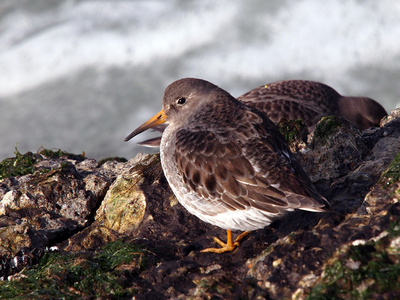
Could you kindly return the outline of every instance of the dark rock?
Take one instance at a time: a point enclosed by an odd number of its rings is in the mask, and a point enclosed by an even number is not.
[[[319,190],[332,204],[333,212],[322,214],[299,211],[293,212],[265,229],[252,232],[234,252],[222,254],[200,253],[201,249],[212,246],[213,235],[225,239],[225,231],[205,223],[190,214],[176,201],[163,175],[158,155],[140,155],[126,162],[119,159],[106,160],[100,164],[82,156],[44,150],[37,154],[20,154],[2,163],[0,187],[0,273],[4,280],[0,285],[0,298],[45,294],[49,297],[113,298],[162,299],[207,299],[304,298],[309,295],[315,298],[337,297],[396,298],[400,295],[399,275],[400,245],[400,153],[400,119],[393,112],[383,127],[360,131],[344,120],[330,117],[323,119],[309,138],[311,147],[299,146],[298,159]]]
[[[35,252],[41,254],[45,248],[66,239],[73,234],[87,226],[105,194],[115,175],[103,168],[97,168],[96,160],[73,156],[63,155],[55,157],[49,157],[44,154],[36,154],[29,174],[3,179],[0,183],[0,193],[1,197],[0,208],[0,250],[0,256],[3,261],[2,265],[11,267],[3,267],[0,271],[0,276],[4,276],[11,272],[22,269],[25,264],[16,264],[5,263],[13,259],[18,261],[19,253],[25,249],[33,255],[30,260],[35,261]],[[23,160],[25,155],[31,157],[31,152],[24,155],[17,153],[17,159]]]

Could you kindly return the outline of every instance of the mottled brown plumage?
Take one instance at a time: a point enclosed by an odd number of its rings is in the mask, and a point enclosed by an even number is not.
[[[160,113],[134,131],[125,139],[126,141],[145,130],[165,122],[169,124],[163,134],[161,142],[161,163],[166,177],[179,202],[192,213],[204,221],[228,230],[228,240],[230,230],[243,230],[247,231],[263,228],[292,209],[299,209],[320,212],[325,211],[329,204],[317,191],[290,151],[284,139],[274,124],[261,112],[238,101],[227,92],[208,82],[200,79],[186,78],[177,81],[168,86],[164,94],[163,109]]]
[[[387,114],[384,108],[374,100],[366,97],[350,97],[342,96],[332,88],[324,84],[312,81],[294,80],[288,80],[271,83],[254,89],[237,98],[241,102],[254,107],[265,113],[273,122],[277,123],[282,119],[294,120],[295,119],[302,119],[307,125],[311,132],[322,117],[330,115],[335,115],[346,119],[355,125],[358,129],[363,130],[374,126],[378,126],[381,119]]]

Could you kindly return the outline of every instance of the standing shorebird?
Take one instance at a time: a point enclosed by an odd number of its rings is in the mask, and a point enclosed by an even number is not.
[[[166,88],[163,100],[163,110],[132,132],[125,141],[152,127],[165,123],[169,125],[162,134],[160,153],[162,168],[172,190],[181,204],[190,212],[204,221],[227,230],[227,243],[223,242],[217,238],[213,238],[223,248],[209,248],[202,251],[220,253],[233,250],[238,246],[241,239],[250,231],[263,228],[290,211],[297,209],[319,212],[327,211],[329,204],[317,191],[289,149],[284,139],[272,121],[257,109],[245,105],[237,100],[228,93],[211,83],[200,79],[186,78],[174,82]],[[233,241],[232,230],[246,231]]]

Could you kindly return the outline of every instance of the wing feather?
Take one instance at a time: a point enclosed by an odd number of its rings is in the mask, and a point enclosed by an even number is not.
[[[230,210],[242,210],[249,207],[253,207],[269,213],[279,213],[296,208],[311,210],[324,210],[325,200],[317,193],[306,175],[297,162],[292,156],[283,139],[271,121],[248,109],[244,124],[228,132],[206,129],[200,130],[182,129],[176,133],[176,151],[175,155],[178,169],[190,191],[196,192],[203,198],[214,203],[219,206],[224,206]]]

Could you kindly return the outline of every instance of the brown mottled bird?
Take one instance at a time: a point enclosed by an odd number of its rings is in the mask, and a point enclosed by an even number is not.
[[[322,117],[330,115],[335,115],[346,119],[356,126],[360,131],[375,126],[379,126],[380,120],[388,114],[379,103],[372,99],[364,97],[350,97],[342,96],[332,88],[319,82],[299,80],[287,80],[267,84],[254,89],[237,98],[241,102],[245,104],[256,108],[262,112],[276,124],[282,119],[292,120],[301,119],[307,126],[310,133]],[[144,146],[155,147],[159,147],[160,143],[160,137],[158,137],[138,143]],[[162,126],[158,128],[162,132],[166,126]]]
[[[312,131],[320,119],[325,116],[334,115],[345,118],[361,130],[375,126],[379,126],[380,120],[388,114],[381,105],[372,99],[364,97],[350,97],[342,96],[332,88],[324,84],[312,81],[294,80],[288,80],[271,83],[252,90],[237,98],[242,103],[255,107],[266,114],[273,122],[277,123],[282,119],[292,120],[297,119],[302,119]]]
[[[317,191],[289,149],[284,139],[273,122],[263,113],[238,101],[227,92],[213,84],[204,80],[189,78],[185,78],[174,82],[165,89],[162,111],[139,127],[126,137],[125,141],[150,128],[164,123],[168,124],[162,136],[160,149],[162,168],[171,188],[179,201],[188,211],[208,223],[227,229],[228,238],[226,244],[217,238],[214,239],[223,248],[210,248],[202,251],[221,253],[234,250],[239,244],[240,239],[250,231],[263,228],[290,211],[297,209],[319,212],[327,211],[329,204]],[[246,231],[233,242],[231,230]]]

